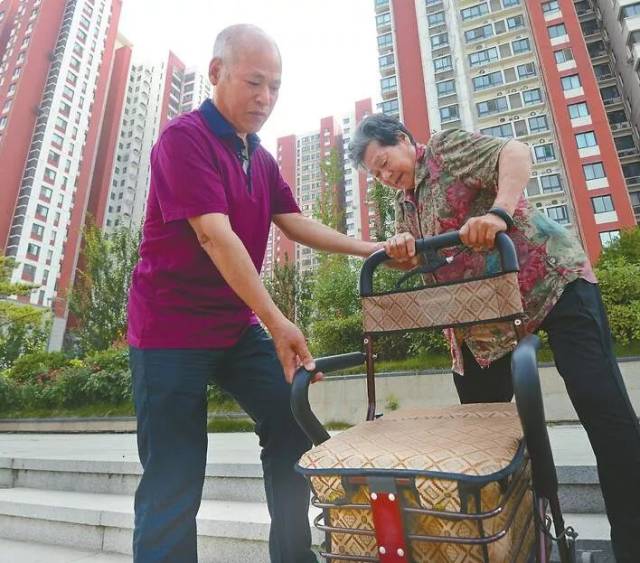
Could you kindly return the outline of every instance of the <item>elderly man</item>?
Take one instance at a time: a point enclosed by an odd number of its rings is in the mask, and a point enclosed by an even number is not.
[[[281,58],[276,44],[258,28],[240,24],[223,30],[216,39],[209,73],[215,94],[196,111],[175,118],[163,131],[152,152],[150,189],[139,262],[134,272],[129,301],[129,338],[140,457],[144,470],[135,498],[134,562],[196,563],[196,518],[204,481],[207,445],[207,384],[214,381],[232,395],[253,419],[260,439],[267,501],[272,520],[269,548],[272,563],[301,563],[317,561],[311,550],[308,517],[309,490],[304,479],[293,471],[294,464],[310,444],[292,417],[289,402],[291,378],[300,363],[311,369],[314,365],[302,332],[279,311],[258,278],[272,221],[291,239],[324,251],[366,256],[379,247],[372,243],[354,240],[302,216],[271,155],[261,147],[256,133],[269,116],[277,99],[281,80]],[[258,322],[258,317],[270,331],[270,339]]]
[[[460,229],[462,241],[470,248],[456,256],[451,264],[437,271],[438,282],[482,275],[500,267],[495,252],[491,252],[497,232],[508,231],[516,246],[520,263],[519,281],[527,319],[526,330],[531,333],[542,327],[548,334],[555,362],[597,457],[599,476],[612,529],[612,540],[618,563],[640,563],[640,426],[629,400],[613,351],[609,327],[593,272],[579,242],[565,229],[534,209],[522,195],[530,176],[530,148],[514,140],[494,138],[452,129],[433,135],[426,146],[416,143],[408,130],[396,119],[383,115],[372,115],[360,122],[350,147],[352,160],[386,184],[398,190],[396,200],[396,235],[386,242],[386,250],[404,270],[417,264],[414,239]],[[454,380],[461,403],[510,401],[513,395],[510,373],[510,355],[517,342],[511,323],[498,323],[447,331],[452,348]]]

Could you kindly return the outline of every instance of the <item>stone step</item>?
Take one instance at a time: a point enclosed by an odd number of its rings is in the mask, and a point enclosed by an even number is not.
[[[106,461],[90,460],[15,458],[0,458],[0,487],[13,487],[48,490],[127,495],[133,495],[142,472],[139,461]],[[235,463],[207,463],[203,499],[241,502],[266,502],[261,464],[246,461]],[[604,503],[599,486],[597,471],[594,465],[558,466],[560,504],[567,513],[604,513]]]
[[[134,494],[142,472],[141,464],[136,461],[113,461],[23,458],[0,458],[0,487],[14,487],[46,490],[127,495]],[[206,468],[203,499],[239,502],[266,502],[261,463],[244,463],[209,463]]]
[[[12,546],[12,553],[27,552],[26,546],[34,544],[33,557],[6,560],[27,563],[41,561],[56,561],[52,556],[46,559],[37,559],[38,545],[49,544],[80,551],[80,555],[86,554],[88,563],[96,553],[104,553],[107,561],[120,562],[113,554],[130,555],[133,523],[133,500],[130,496],[14,488],[0,490],[0,538],[22,543]],[[202,563],[268,562],[267,544],[269,524],[269,516],[265,504],[215,501],[203,501],[198,517],[199,556]],[[566,524],[574,527],[579,533],[577,548],[579,563],[613,563],[609,539],[609,527],[604,514],[565,514]],[[318,545],[323,539],[319,531],[313,530],[314,545]]]
[[[133,496],[61,491],[47,491],[23,488],[0,489],[0,537],[25,542],[33,542],[72,547],[77,549],[125,554],[130,555],[133,527]],[[266,504],[204,500],[198,514],[198,542],[200,559],[209,563],[254,562],[269,562],[267,545],[270,521]],[[314,529],[314,544],[320,543],[321,535]]]
[[[4,539],[0,539],[0,563],[131,563],[131,556],[105,552],[97,550],[88,550],[62,546],[58,546],[36,542],[27,542]]]

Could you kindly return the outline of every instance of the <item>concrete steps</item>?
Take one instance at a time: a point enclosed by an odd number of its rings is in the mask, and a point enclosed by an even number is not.
[[[22,542],[14,549],[22,549],[26,545],[52,544],[68,549],[81,550],[78,558],[103,553],[130,554],[133,523],[133,494],[141,473],[133,435],[15,435],[0,435],[0,539]],[[268,562],[267,544],[269,525],[256,437],[250,434],[211,435],[202,507],[198,516],[199,551],[202,563]],[[595,466],[582,431],[574,427],[551,428],[551,439],[557,461],[561,496],[566,522],[579,532],[580,563],[610,563],[609,527],[605,516]],[[313,531],[315,545],[324,539],[317,530]],[[20,563],[34,563],[40,559],[19,558]]]

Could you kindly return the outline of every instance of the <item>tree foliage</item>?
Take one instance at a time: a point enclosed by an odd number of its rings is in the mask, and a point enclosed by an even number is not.
[[[394,233],[394,195],[392,189],[375,179],[369,193],[368,200],[374,212],[374,225],[373,238],[377,241],[384,241],[391,237]]]
[[[11,282],[11,276],[18,263],[12,258],[0,255],[0,369],[10,368],[20,356],[29,353],[44,350],[48,339],[48,324],[50,317],[47,311],[43,308],[17,302],[9,298],[13,296],[28,296],[37,286],[31,284]]]
[[[341,188],[344,175],[342,159],[339,152],[336,148],[332,148],[326,160],[320,163],[321,174],[323,180],[319,198],[314,202],[313,211],[313,217],[322,223],[332,228],[341,232],[345,232],[344,215],[342,203],[341,199],[342,195]]]
[[[88,221],[84,231],[83,248],[83,261],[78,268],[76,283],[70,297],[70,310],[77,325],[71,330],[80,354],[108,349],[114,342],[122,339],[126,331],[126,307],[132,271],[137,260],[140,235],[125,228],[120,229],[109,235],[103,233],[92,221]]]

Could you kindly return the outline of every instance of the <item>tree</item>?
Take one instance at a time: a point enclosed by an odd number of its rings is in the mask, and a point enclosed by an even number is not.
[[[341,200],[341,188],[343,180],[343,167],[341,155],[336,148],[332,148],[326,160],[320,163],[323,183],[319,197],[314,204],[313,214],[314,218],[324,224],[341,232],[345,231],[343,206]]]
[[[635,228],[624,230],[620,233],[620,237],[611,243],[608,247],[604,248],[598,260],[597,266],[600,268],[608,264],[617,262],[620,258],[631,264],[640,264],[640,226]]]
[[[620,238],[602,251],[596,267],[596,271],[604,304],[607,310],[612,333],[615,340],[622,343],[626,343],[630,341],[640,341],[640,227],[621,232]]]
[[[391,189],[375,179],[368,198],[374,212],[374,231],[373,235],[376,241],[384,241],[391,237],[394,233],[394,195]]]
[[[49,314],[45,309],[26,304],[17,303],[7,298],[14,296],[28,296],[37,286],[30,284],[11,282],[11,275],[17,264],[13,258],[0,256],[0,369],[10,368],[18,357],[31,352],[44,350],[47,343]]]
[[[133,232],[125,228],[120,229],[109,235],[104,234],[90,219],[84,229],[83,252],[82,264],[78,268],[76,283],[70,295],[70,309],[76,326],[71,330],[80,352],[84,354],[109,348],[113,343],[123,338],[126,331],[126,307],[132,271],[137,260],[140,235],[139,231]]]

